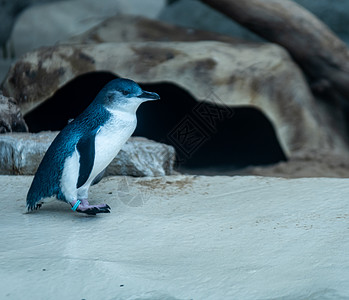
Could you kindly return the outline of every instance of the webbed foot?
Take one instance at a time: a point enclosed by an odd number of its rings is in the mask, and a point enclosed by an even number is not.
[[[71,202],[72,208],[72,209],[76,211],[76,212],[83,213],[90,215],[95,215],[98,213],[110,213],[110,206],[106,204],[94,205],[90,205],[86,199],[82,199],[84,200],[77,200],[81,202],[80,203],[76,208],[76,205],[77,201],[74,204],[74,206]]]
[[[80,206],[75,210],[80,213],[84,213],[90,215],[95,215],[98,213],[110,213],[110,208],[106,203],[104,206],[100,206],[100,205],[95,206],[91,205],[87,206],[83,207],[85,206],[80,207]]]

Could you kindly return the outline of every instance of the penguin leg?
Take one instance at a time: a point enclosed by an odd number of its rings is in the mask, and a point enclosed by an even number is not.
[[[80,213],[84,213],[90,215],[95,215],[98,213],[110,213],[110,209],[109,205],[105,204],[95,205],[90,205],[87,199],[80,199],[81,203],[79,205],[76,209],[76,211]],[[77,201],[74,201],[70,203],[72,206],[73,207]]]
[[[95,215],[98,213],[110,213],[110,209],[109,205],[105,204],[95,205],[90,205],[87,199],[88,199],[88,191],[91,184],[92,180],[90,180],[87,182],[82,186],[77,189],[77,199],[69,203],[74,207],[74,206],[79,199],[80,203],[76,209],[77,212],[91,215]]]

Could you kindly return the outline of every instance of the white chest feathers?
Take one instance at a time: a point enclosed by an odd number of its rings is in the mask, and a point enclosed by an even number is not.
[[[111,111],[112,115],[108,122],[102,126],[100,128],[96,134],[95,141],[95,154],[93,167],[88,179],[87,179],[86,183],[77,190],[76,185],[79,177],[80,159],[80,154],[76,148],[74,152],[66,161],[64,165],[61,181],[61,189],[68,201],[76,200],[78,194],[86,194],[91,183],[96,176],[105,169],[114,158],[135,130],[137,122],[135,113],[131,113],[116,111]]]
[[[100,128],[96,135],[95,142],[95,159],[93,169],[91,173],[92,180],[105,168],[108,166],[108,165],[118,153],[122,147],[130,137],[134,131],[136,127],[137,122],[135,114],[117,111],[111,111],[112,115],[111,119],[104,125]]]

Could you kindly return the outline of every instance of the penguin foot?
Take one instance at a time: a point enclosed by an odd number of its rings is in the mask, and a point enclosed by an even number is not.
[[[76,211],[80,213],[84,213],[90,215],[95,215],[98,213],[110,213],[110,206],[106,204],[94,205],[90,205],[86,199],[82,199],[80,204],[76,209]]]
[[[109,205],[105,204],[102,206],[100,205],[92,206],[93,205],[85,206],[86,207],[79,205],[79,207],[75,210],[80,213],[84,213],[90,215],[95,215],[98,213],[110,213],[110,209]]]

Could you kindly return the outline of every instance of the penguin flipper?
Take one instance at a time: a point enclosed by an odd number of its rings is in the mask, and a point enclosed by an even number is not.
[[[82,137],[77,144],[77,149],[80,155],[79,163],[80,163],[79,171],[79,175],[77,183],[77,188],[79,188],[85,184],[85,183],[88,179],[92,170],[94,164],[95,152],[95,139],[98,128],[83,137]]]

